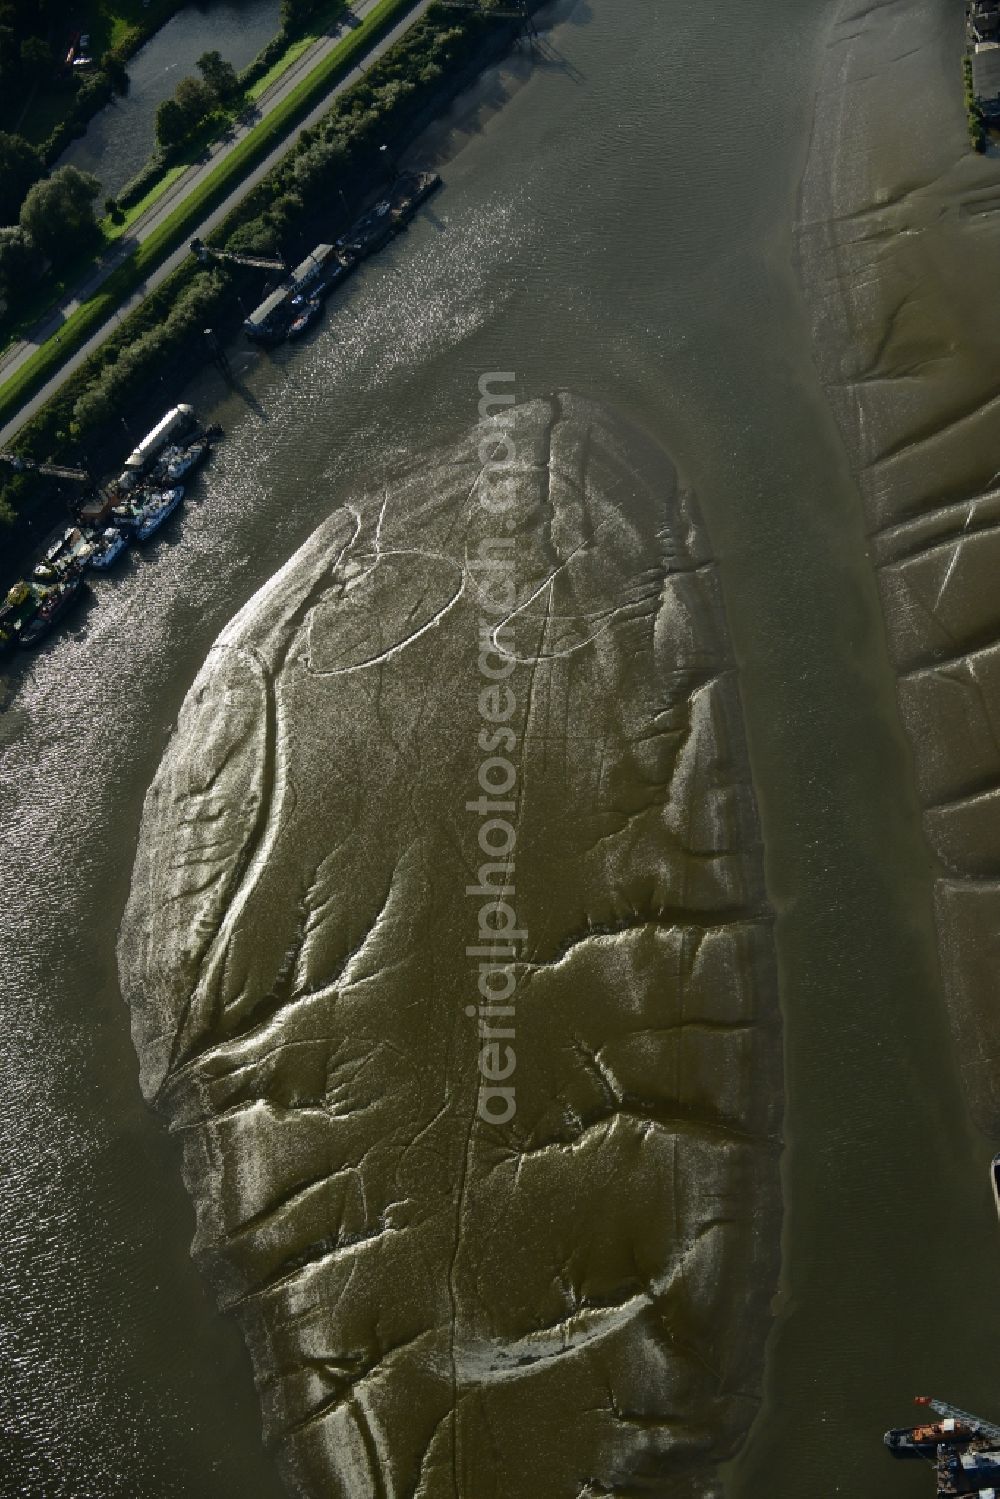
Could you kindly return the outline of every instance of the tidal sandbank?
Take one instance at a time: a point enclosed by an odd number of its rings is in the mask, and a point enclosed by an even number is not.
[[[944,988],[970,1107],[981,1130],[1000,1136],[1000,1032],[995,990],[1000,938],[1000,598],[995,582],[1000,554],[1000,400],[996,393],[996,351],[1000,343],[1000,307],[990,285],[998,248],[1000,181],[996,160],[977,156],[968,145],[961,87],[963,11],[940,0],[904,0],[892,6],[845,4],[831,27],[801,207],[800,269],[814,317],[816,359],[847,444],[860,491],[930,854]]]
[[[736,682],[711,554],[693,502],[663,448],[620,419],[568,396],[500,411],[449,450],[422,455],[382,489],[335,513],[222,633],[192,687],[148,798],[119,957],[146,1094],[180,1135],[198,1224],[193,1252],[244,1330],[254,1362],[267,1436],[298,1495],[575,1499],[603,1494],[717,1495],[717,1464],[737,1450],[758,1407],[763,1345],[777,1273],[781,1056],[771,925]]]

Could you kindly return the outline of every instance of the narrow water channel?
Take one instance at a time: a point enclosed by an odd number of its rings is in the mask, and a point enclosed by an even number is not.
[[[156,148],[155,117],[159,104],[173,95],[181,78],[198,76],[196,62],[206,51],[216,50],[239,71],[246,66],[279,29],[280,0],[202,0],[179,11],[128,61],[129,90],[93,117],[84,136],[71,144],[61,156],[57,165],[71,165],[97,175],[105,195],[115,195],[138,172]]]
[[[0,973],[0,1023],[7,1038],[0,1089],[0,1194],[9,1242],[0,1347],[8,1369],[0,1415],[0,1493],[198,1498],[278,1494],[236,1331],[216,1318],[186,1252],[193,1221],[177,1175],[177,1153],[142,1106],[113,964],[113,940],[127,891],[142,799],[183,696],[218,629],[332,508],[399,458],[452,439],[475,419],[480,371],[516,370],[520,397],[567,388],[627,412],[665,444],[696,491],[720,564],[731,636],[738,658],[777,934],[786,1043],[785,1272],[761,1418],[729,1481],[735,1499],[913,1492],[913,1477],[882,1453],[881,1430],[905,1420],[911,1395],[924,1390],[992,1410],[998,1245],[983,1169],[989,1146],[970,1135],[950,1055],[933,944],[930,881],[857,496],[815,369],[792,253],[797,191],[812,128],[813,91],[828,18],[823,0],[723,1],[710,12],[696,0],[577,0],[551,35],[554,56],[533,68],[519,60],[484,81],[477,112],[431,140],[447,186],[410,232],[364,270],[312,339],[269,355],[234,349],[234,389],[208,371],[190,394],[228,433],[176,528],[105,588],[68,638],[18,667],[0,727],[6,961]]]

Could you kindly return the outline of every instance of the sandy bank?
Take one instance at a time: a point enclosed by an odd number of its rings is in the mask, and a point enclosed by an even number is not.
[[[637,431],[569,397],[495,417],[453,448],[415,460],[387,489],[335,514],[222,634],[190,692],[148,801],[119,958],[146,1092],[181,1133],[198,1223],[195,1253],[249,1338],[270,1438],[296,1493],[574,1499],[601,1494],[715,1495],[715,1465],[738,1447],[757,1407],[763,1340],[776,1273],[781,1065],[770,924],[736,688],[713,566],[694,507],[665,453]],[[513,927],[502,954],[487,931]]]
[[[1000,506],[1000,408],[996,378],[1000,307],[992,285],[998,250],[1000,170],[968,148],[961,91],[962,13],[944,0],[906,0],[890,5],[845,4],[831,27],[810,157],[801,196],[800,271],[814,317],[816,358],[851,454],[866,516],[904,719],[931,852],[944,983],[970,1103],[981,1129],[1000,1135],[1000,1016],[996,996],[1000,935],[1000,594],[996,586]]]

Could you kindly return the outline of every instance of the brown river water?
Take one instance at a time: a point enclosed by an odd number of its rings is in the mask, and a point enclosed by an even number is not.
[[[834,301],[852,308],[868,339],[892,311],[872,265],[863,277],[797,228],[843,212],[844,170],[863,199],[867,164],[889,204],[942,175],[963,154],[958,65],[962,26],[942,0],[920,0],[880,28],[885,7],[852,9],[839,34],[861,34],[852,66],[871,77],[887,112],[863,151],[840,104],[836,16],[822,0],[704,6],[693,0],[583,0],[556,13],[541,62],[510,59],[420,146],[447,184],[407,234],[365,268],[313,337],[268,355],[233,349],[234,386],[209,371],[186,395],[228,432],[176,525],[107,584],[62,639],[11,671],[0,726],[4,961],[0,974],[0,1215],[5,1249],[0,1314],[0,1494],[91,1499],[279,1495],[283,1490],[263,1441],[247,1352],[189,1258],[195,1216],[180,1180],[180,1149],[144,1104],[114,957],[146,794],[188,690],[221,628],[336,508],[404,462],[458,443],[476,422],[481,373],[512,370],[523,402],[566,389],[649,434],[694,491],[717,571],[739,683],[774,931],[784,1043],[783,1226],[772,1210],[762,1230],[783,1256],[760,1405],[747,1445],[723,1475],[732,1499],[928,1492],[930,1477],[886,1457],[880,1433],[907,1420],[911,1395],[925,1391],[994,1414],[1000,1246],[984,1168],[995,1143],[970,1122],[934,941],[933,874],[872,561],[873,505],[842,385],[845,316],[818,315]],[[947,323],[949,241],[941,236],[927,305]],[[929,165],[927,139],[889,128],[914,103],[943,156]],[[944,410],[969,396],[941,372],[934,392]],[[937,187],[943,220],[963,178]],[[900,74],[891,60],[911,50],[917,61]],[[867,26],[879,61],[865,68]]]

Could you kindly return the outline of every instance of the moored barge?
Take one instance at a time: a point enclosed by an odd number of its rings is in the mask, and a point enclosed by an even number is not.
[[[34,615],[17,636],[17,642],[21,647],[28,648],[38,645],[81,596],[85,585],[80,572],[73,572],[66,575],[46,590]]]

